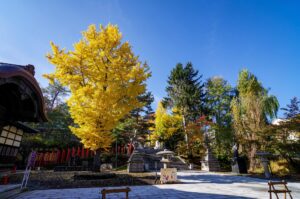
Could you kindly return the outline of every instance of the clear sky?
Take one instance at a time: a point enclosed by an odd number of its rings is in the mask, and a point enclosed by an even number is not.
[[[142,61],[147,61],[151,68],[152,76],[148,82],[148,89],[153,92],[156,102],[165,96],[166,81],[171,69],[179,62],[185,63],[189,61],[198,69],[205,79],[214,76],[221,76],[235,87],[238,73],[243,68],[247,68],[258,77],[265,87],[270,88],[270,93],[277,96],[281,106],[285,106],[293,96],[300,97],[300,4],[296,1],[256,0],[217,0],[213,1],[171,0],[122,0],[118,1],[112,0],[48,0],[24,0],[0,0],[0,62],[4,62],[20,64],[32,64],[36,66],[36,77],[42,86],[49,84],[42,74],[51,72],[55,69],[46,61],[45,54],[50,51],[50,41],[68,49],[72,49],[72,44],[79,40],[82,32],[91,24],[117,24],[123,34],[125,40],[130,42],[134,51]]]

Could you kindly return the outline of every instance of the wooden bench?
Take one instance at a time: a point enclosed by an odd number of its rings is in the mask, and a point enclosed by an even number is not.
[[[101,193],[102,195],[102,199],[106,199],[106,194],[113,193],[118,193],[125,192],[126,194],[126,199],[130,198],[128,197],[128,193],[132,190],[128,187],[125,188],[113,189],[102,189]]]
[[[270,197],[270,199],[272,199],[272,193],[274,193],[277,199],[279,199],[278,194],[279,193],[284,193],[284,199],[286,199],[286,197],[287,193],[288,193],[291,199],[293,198],[291,194],[291,192],[288,188],[287,186],[287,182],[283,180],[284,181],[278,182],[274,182],[270,181],[268,182],[269,188],[268,193],[269,191]],[[273,185],[282,185],[283,187],[283,189],[275,189],[275,186]]]

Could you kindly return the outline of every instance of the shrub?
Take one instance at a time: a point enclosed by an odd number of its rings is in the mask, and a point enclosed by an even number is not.
[[[231,158],[226,155],[218,155],[217,158],[219,162],[221,170],[224,171],[231,171]]]

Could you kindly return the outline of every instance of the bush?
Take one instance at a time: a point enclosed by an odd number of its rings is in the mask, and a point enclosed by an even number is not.
[[[274,160],[270,161],[270,165],[272,173],[281,177],[281,176],[285,176],[291,174],[291,170],[289,169],[289,165],[287,161],[283,159],[278,159],[280,160]]]
[[[111,162],[112,156],[112,154],[110,153],[102,153],[101,156],[101,163],[111,163],[112,161]]]
[[[231,171],[231,158],[226,155],[218,155],[217,158],[219,162],[221,170],[224,171]]]

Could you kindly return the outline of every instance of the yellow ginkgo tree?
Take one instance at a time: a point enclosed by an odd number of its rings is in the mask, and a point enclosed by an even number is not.
[[[175,114],[176,110],[174,109],[172,110],[173,114],[169,114],[166,108],[164,108],[162,102],[159,102],[155,113],[155,126],[154,131],[152,135],[152,139],[156,141],[160,141],[164,142],[165,141],[171,137],[177,132],[181,131],[183,129],[182,122],[182,115],[178,114]]]
[[[150,75],[149,69],[147,64],[142,64],[132,51],[130,44],[127,42],[122,42],[122,35],[117,26],[109,24],[105,27],[101,26],[99,31],[95,25],[90,25],[87,31],[82,32],[82,39],[78,42],[74,44],[74,50],[68,51],[60,48],[51,41],[52,53],[47,55],[49,62],[55,66],[55,72],[44,76],[51,81],[57,80],[63,85],[69,88],[71,92],[70,98],[66,101],[70,109],[70,113],[76,125],[70,128],[75,135],[80,138],[85,147],[95,151],[110,147],[113,140],[111,130],[117,125],[118,121],[132,110],[139,107],[143,106],[136,97],[145,92],[146,86],[145,82]]]

